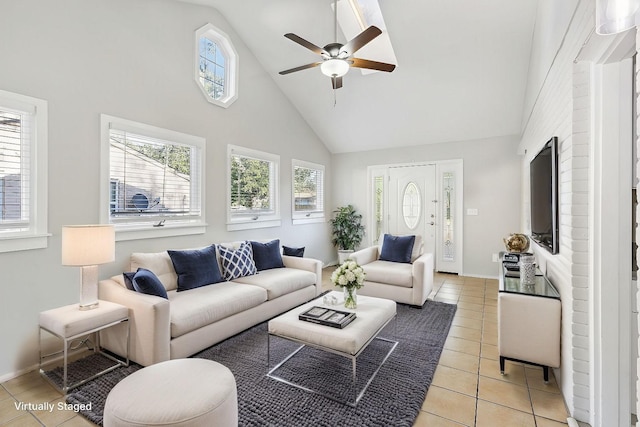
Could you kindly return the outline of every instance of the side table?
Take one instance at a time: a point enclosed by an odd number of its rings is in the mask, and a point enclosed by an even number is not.
[[[527,285],[521,283],[520,278],[507,276],[507,270],[501,266],[499,281],[498,308],[498,346],[500,370],[504,375],[505,359],[535,365],[542,367],[544,381],[549,382],[549,367],[556,368],[560,366],[561,356],[560,352],[561,332],[561,305],[560,294],[550,282],[540,273],[536,275],[535,284]]]
[[[107,301],[100,300],[97,308],[90,310],[82,311],[78,309],[78,304],[74,304],[41,312],[39,316],[39,361],[40,373],[56,387],[66,394],[68,390],[83,384],[120,366],[129,366],[129,315],[127,307]],[[74,340],[85,337],[95,333],[95,343],[93,343],[93,351],[102,355],[115,362],[115,364],[87,378],[78,381],[73,384],[69,384],[68,375],[68,360],[70,347]],[[127,322],[126,346],[127,350],[125,360],[121,360],[107,353],[103,352],[100,346],[99,331],[117,325],[123,322]],[[63,381],[61,390],[48,376],[44,374],[43,365],[49,363],[44,360],[49,359],[63,353]],[[63,343],[63,350],[44,355],[42,347],[42,330],[59,338]],[[81,342],[90,341],[88,338]]]

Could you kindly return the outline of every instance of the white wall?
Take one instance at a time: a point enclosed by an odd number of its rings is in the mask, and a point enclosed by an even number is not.
[[[455,159],[464,159],[464,213],[469,208],[478,209],[478,216],[465,216],[463,227],[464,251],[463,274],[481,277],[497,277],[498,266],[492,262],[492,254],[505,249],[502,239],[511,233],[520,231],[519,221],[520,215],[520,188],[521,162],[516,150],[518,141],[516,137],[499,137],[483,140],[429,144],[413,147],[401,147],[401,141],[398,141],[399,148],[354,153],[334,154],[332,159],[333,175],[333,208],[351,203],[362,213],[366,215],[367,195],[363,188],[367,188],[367,166]]]
[[[538,44],[533,50],[539,52],[530,69],[548,68],[539,75],[545,76],[541,82],[530,82],[530,89],[536,93],[530,111],[524,111],[524,117],[530,118],[525,123],[519,150],[526,152],[522,166],[522,229],[530,233],[529,208],[529,162],[547,140],[553,136],[559,137],[560,167],[560,253],[554,256],[534,245],[536,256],[541,268],[560,292],[562,305],[561,368],[555,372],[570,413],[579,421],[591,421],[591,414],[589,318],[590,305],[588,267],[589,234],[588,229],[588,196],[590,125],[590,82],[587,65],[573,63],[594,26],[594,2],[584,0],[578,3],[575,10],[570,10],[560,1],[546,7],[544,16],[538,18],[565,25],[560,28],[544,25],[536,26],[536,31],[547,31],[534,37]],[[552,43],[546,40],[562,41]],[[550,63],[546,58],[554,58]]]
[[[307,246],[306,255],[327,261],[333,258],[327,223],[291,226],[291,158],[312,161],[326,165],[327,188],[331,188],[331,158],[329,152],[279,90],[223,17],[211,8],[164,0],[56,0],[23,0],[3,3],[0,21],[0,89],[47,100],[49,105],[49,231],[52,235],[47,249],[0,254],[0,343],[0,381],[36,364],[38,355],[37,338],[38,312],[78,301],[79,269],[60,266],[60,233],[62,225],[98,223],[100,144],[99,120],[103,113],[206,138],[206,211],[208,226],[205,235],[120,242],[116,248],[116,262],[100,267],[100,277],[106,277],[127,270],[128,255],[134,251],[159,251],[171,248],[182,248],[238,239],[279,237],[283,244]],[[282,227],[230,233],[225,230],[226,144],[235,144],[279,154],[281,158],[281,179]],[[194,31],[210,21],[231,37],[240,58],[239,99],[227,110],[208,103],[194,81]],[[326,200],[330,207],[332,200],[330,192]]]

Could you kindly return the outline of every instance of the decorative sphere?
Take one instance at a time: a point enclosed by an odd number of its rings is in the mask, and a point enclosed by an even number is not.
[[[518,253],[527,251],[529,247],[530,243],[529,239],[526,235],[518,233],[513,233],[508,237],[503,239],[506,249],[510,252],[518,252]]]

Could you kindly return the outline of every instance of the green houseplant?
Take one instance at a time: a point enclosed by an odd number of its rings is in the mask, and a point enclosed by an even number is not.
[[[353,252],[361,243],[364,236],[364,226],[361,224],[362,220],[362,214],[361,216],[351,204],[346,206],[340,207],[333,211],[335,216],[330,220],[332,227],[332,243],[338,250],[340,264],[348,257],[348,252]]]

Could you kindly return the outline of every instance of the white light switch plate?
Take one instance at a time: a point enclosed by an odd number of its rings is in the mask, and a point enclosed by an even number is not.
[[[478,215],[478,209],[473,208],[469,208],[468,210],[467,208],[467,215],[471,216],[475,216]]]

